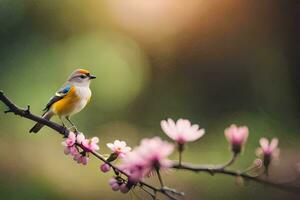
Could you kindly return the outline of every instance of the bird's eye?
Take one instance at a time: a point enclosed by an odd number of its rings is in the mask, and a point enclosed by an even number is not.
[[[87,77],[85,75],[81,75],[81,76],[79,77],[83,79]]]

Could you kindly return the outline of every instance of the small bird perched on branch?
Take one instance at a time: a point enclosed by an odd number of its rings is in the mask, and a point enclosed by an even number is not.
[[[79,112],[86,106],[90,99],[91,95],[91,91],[89,87],[91,78],[95,80],[96,76],[90,74],[89,70],[81,69],[76,69],[70,76],[67,81],[61,89],[57,91],[53,97],[49,101],[44,110],[43,118],[49,120],[52,116],[57,115],[62,122],[63,126],[65,126],[62,118],[65,117],[76,130],[76,128],[70,119],[70,116]],[[39,123],[37,123],[31,128],[29,132],[37,133],[44,125]]]

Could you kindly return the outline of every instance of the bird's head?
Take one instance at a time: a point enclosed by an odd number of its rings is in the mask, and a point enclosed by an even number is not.
[[[97,77],[93,75],[91,75],[89,71],[84,69],[78,69],[74,71],[70,76],[68,80],[68,82],[69,82],[74,85],[81,86],[89,86],[90,82],[91,79],[95,79]]]

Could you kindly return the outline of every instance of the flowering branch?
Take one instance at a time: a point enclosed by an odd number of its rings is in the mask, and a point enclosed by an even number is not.
[[[0,89],[0,101],[1,101],[9,108],[3,113],[14,113],[14,114],[28,119],[42,124],[54,130],[58,133],[64,136],[65,138],[69,136],[70,132],[67,128],[56,123],[45,119],[31,113],[30,110],[30,106],[29,106],[25,109],[20,108],[14,104],[11,100],[6,97],[4,93]],[[173,200],[177,200],[171,195],[174,194],[180,196],[184,195],[184,194],[175,190],[164,187],[158,188],[147,183],[142,181],[140,181],[136,183],[136,185],[142,187],[146,187],[151,190],[152,190],[152,195],[155,199],[156,197],[156,193],[160,193]],[[90,153],[103,162],[113,168],[116,174],[120,173],[127,177],[129,177],[129,175],[125,172],[106,160],[105,157],[100,154],[96,151],[90,151]],[[77,143],[76,146],[80,147],[82,149],[86,148],[81,145]]]
[[[255,161],[247,170],[235,170],[226,169],[234,163],[243,149],[248,136],[248,127],[243,127],[231,126],[225,130],[225,135],[231,147],[232,155],[231,159],[226,163],[222,165],[199,165],[182,162],[182,153],[184,152],[186,143],[194,141],[202,137],[205,133],[205,129],[200,129],[198,125],[193,125],[187,120],[179,119],[176,123],[171,119],[161,121],[162,130],[172,139],[176,142],[179,155],[179,161],[172,161],[167,158],[174,150],[174,145],[164,141],[157,137],[150,139],[143,139],[138,147],[135,147],[131,152],[131,148],[127,146],[125,142],[117,140],[113,143],[108,143],[107,146],[112,152],[108,158],[99,153],[98,138],[94,137],[90,139],[86,139],[82,133],[77,132],[73,132],[62,126],[54,122],[46,120],[31,113],[28,105],[26,109],[19,108],[0,91],[0,100],[9,108],[5,113],[12,113],[47,126],[64,136],[67,139],[62,143],[65,147],[65,153],[72,155],[77,162],[85,165],[88,163],[89,153],[105,163],[100,166],[101,171],[107,172],[112,168],[115,175],[109,182],[113,190],[119,190],[124,193],[135,187],[139,187],[152,197],[153,199],[157,199],[156,193],[160,193],[170,199],[175,200],[184,195],[184,192],[179,192],[174,189],[166,187],[163,183],[163,179],[160,172],[165,169],[174,168],[172,169],[183,170],[194,172],[206,172],[212,175],[217,174],[221,174],[252,181],[271,186],[283,190],[298,193],[300,188],[288,183],[277,183],[270,180],[267,173],[271,162],[279,156],[278,139],[275,138],[270,141],[263,137],[260,141],[261,147],[257,149],[257,154],[260,158]],[[143,181],[144,178],[156,174],[160,183],[160,187],[156,187]],[[117,166],[112,163],[118,158],[122,159],[121,165]],[[263,173],[250,174],[258,169]],[[266,174],[265,179],[260,175]]]
[[[237,177],[241,177],[245,179],[245,180],[249,180],[266,185],[282,190],[292,192],[298,194],[299,194],[299,191],[300,187],[294,186],[295,185],[290,185],[291,181],[290,181],[283,183],[279,183],[273,182],[267,179],[260,178],[257,176],[252,176],[247,173],[247,171],[243,172],[231,170],[223,168],[205,165],[198,165],[187,163],[181,163],[180,165],[177,163],[173,163],[175,164],[171,167],[175,169],[185,170],[197,173],[202,172],[206,172],[212,175],[219,174],[227,175]]]

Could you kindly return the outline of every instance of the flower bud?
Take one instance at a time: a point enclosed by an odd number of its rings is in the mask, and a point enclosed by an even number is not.
[[[225,129],[224,134],[231,146],[231,149],[235,155],[241,152],[244,145],[245,144],[249,134],[248,127],[244,126],[238,127],[234,124],[229,127],[230,128]]]
[[[122,193],[126,193],[130,190],[129,189],[126,185],[126,184],[123,183],[123,184],[120,185],[120,190]]]
[[[269,143],[269,140],[265,138],[261,138],[259,142],[261,146],[262,147],[258,148],[256,152],[258,156],[262,158],[265,168],[268,168],[270,164],[273,159],[277,159],[279,157],[279,153],[280,151],[278,147],[278,143],[279,143],[277,138],[273,138]]]
[[[111,167],[107,164],[105,163],[100,166],[100,170],[105,173],[111,170],[110,169]]]
[[[120,189],[120,185],[117,183],[115,183],[111,185],[112,190],[114,191],[118,191]]]

